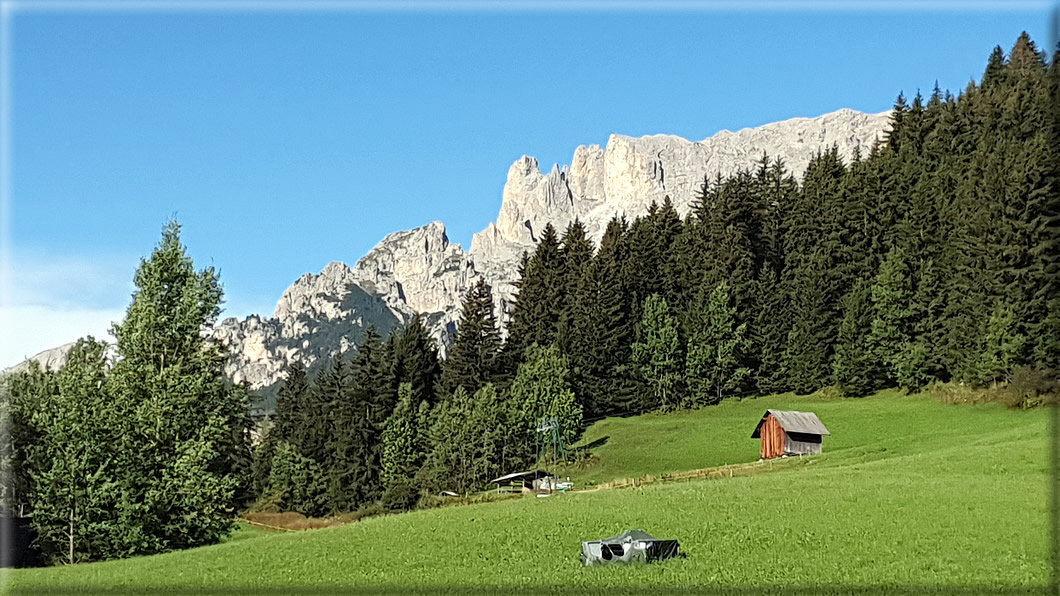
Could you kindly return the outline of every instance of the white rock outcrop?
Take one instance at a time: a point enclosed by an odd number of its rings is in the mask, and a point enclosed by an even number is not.
[[[444,224],[436,221],[422,227],[389,234],[353,267],[353,280],[368,292],[382,297],[397,317],[407,322],[415,313],[430,315],[428,328],[444,351],[451,341],[463,297],[467,290],[479,276],[471,260],[460,246],[449,242]]]
[[[383,297],[365,291],[358,283],[353,271],[342,262],[331,262],[318,274],[305,274],[286,290],[278,302],[272,318],[265,319],[255,314],[242,320],[227,318],[217,326],[212,335],[213,339],[227,346],[231,355],[226,366],[226,373],[235,383],[246,383],[250,389],[264,393],[268,399],[275,393],[271,390],[281,378],[288,363],[299,361],[311,371],[316,369],[335,353],[343,353],[361,341],[367,328],[372,324],[384,336],[405,321],[390,309]],[[266,407],[271,407],[271,399]]]
[[[555,166],[545,175],[532,157],[523,157],[510,167],[497,221],[473,237],[470,253],[476,265],[495,260],[507,261],[534,245],[546,223],[552,223],[560,232],[577,217],[594,240],[599,240],[612,216],[623,215],[631,219],[644,213],[653,201],[660,204],[669,197],[680,214],[685,215],[690,209],[705,179],[755,167],[763,154],[782,159],[788,170],[800,178],[815,153],[837,146],[841,156],[848,160],[857,148],[866,156],[874,143],[885,134],[889,113],[867,114],[845,109],[815,118],[798,118],[734,132],[724,131],[697,143],[672,135],[655,135],[638,138],[611,134],[605,149],[595,145],[577,147],[570,166]]]

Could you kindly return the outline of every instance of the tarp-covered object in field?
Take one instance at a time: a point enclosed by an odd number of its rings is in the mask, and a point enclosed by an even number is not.
[[[656,538],[641,530],[630,530],[613,537],[595,541],[581,542],[581,560],[584,565],[603,565],[617,563],[651,562],[675,557],[680,554],[680,548],[677,540]]]

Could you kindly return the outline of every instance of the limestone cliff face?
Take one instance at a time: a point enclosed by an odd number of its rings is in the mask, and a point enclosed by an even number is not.
[[[866,114],[846,109],[815,118],[798,118],[734,132],[724,131],[697,143],[672,135],[656,135],[637,138],[612,134],[605,148],[594,145],[577,147],[570,166],[556,167],[544,175],[534,158],[524,156],[510,167],[497,220],[473,238],[470,253],[475,262],[498,260],[508,261],[535,243],[546,223],[551,223],[561,232],[575,217],[581,220],[592,238],[599,240],[610,218],[622,214],[631,219],[644,213],[653,201],[661,204],[668,196],[682,215],[688,212],[705,179],[754,167],[764,154],[782,159],[788,170],[800,178],[814,154],[836,145],[841,155],[848,160],[857,148],[865,156],[878,138],[882,138],[888,125],[888,113]]]
[[[214,330],[212,338],[228,347],[231,356],[226,366],[226,373],[235,383],[245,383],[253,390],[265,395],[270,401],[288,363],[298,361],[314,372],[333,355],[345,352],[362,340],[369,325],[373,325],[384,336],[404,321],[389,308],[382,297],[368,292],[358,285],[352,270],[341,262],[332,262],[319,274],[305,274],[284,292],[277,305],[273,317],[265,319],[255,314],[241,321],[234,318],[225,319]]]
[[[390,309],[403,321],[407,321],[417,312],[428,316],[428,329],[444,351],[451,342],[464,293],[479,277],[470,258],[459,245],[450,243],[443,222],[432,222],[426,226],[388,235],[354,266],[353,273],[354,281],[368,292],[382,297]]]
[[[271,319],[253,315],[241,321],[231,318],[219,323],[213,335],[233,352],[226,371],[235,382],[247,382],[252,389],[269,393],[281,379],[288,362],[299,361],[313,370],[334,353],[345,352],[361,341],[369,324],[384,335],[420,312],[444,355],[455,333],[462,299],[468,288],[482,276],[493,286],[498,316],[501,321],[513,296],[521,253],[532,250],[546,224],[552,223],[560,233],[576,218],[582,221],[591,237],[598,241],[612,216],[623,215],[632,219],[646,212],[652,202],[662,203],[668,196],[682,215],[688,213],[705,178],[754,167],[764,153],[783,160],[788,170],[800,178],[813,155],[834,145],[846,159],[858,148],[866,155],[873,144],[887,133],[888,114],[866,114],[846,109],[814,118],[798,118],[734,132],[723,131],[698,143],[667,134],[636,138],[612,134],[605,145],[578,146],[569,165],[555,165],[545,174],[534,157],[523,156],[509,168],[497,220],[473,237],[470,252],[449,242],[442,222],[388,235],[351,268],[342,263],[331,263],[318,274],[304,274],[282,296]]]

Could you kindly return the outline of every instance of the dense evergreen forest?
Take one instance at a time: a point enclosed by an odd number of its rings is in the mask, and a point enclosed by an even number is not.
[[[521,265],[518,297],[502,323],[495,318],[491,289],[481,280],[466,296],[455,342],[444,362],[419,318],[384,339],[371,329],[351,358],[340,353],[312,379],[299,364],[292,365],[251,459],[232,405],[245,398],[237,388],[223,388],[214,360],[195,365],[205,372],[196,386],[164,384],[166,354],[191,354],[200,345],[177,334],[170,352],[127,320],[118,331],[120,360],[105,376],[100,345],[83,341],[60,373],[32,370],[10,379],[4,459],[18,471],[4,487],[5,504],[31,508],[45,550],[53,559],[109,558],[210,542],[221,530],[178,520],[214,520],[242,505],[320,515],[380,506],[391,511],[413,508],[424,493],[482,490],[493,477],[534,466],[542,452],[537,429],[542,420],[556,419],[563,445],[572,445],[587,422],[608,416],[711,406],[728,398],[788,392],[806,394],[831,386],[852,399],[889,386],[915,392],[937,382],[984,388],[1018,385],[1033,393],[1054,390],[1060,352],[1060,67],[1023,34],[1006,57],[999,47],[991,54],[980,84],[970,83],[957,97],[935,88],[928,97],[896,98],[890,133],[868,152],[845,162],[834,148],[815,155],[800,182],[766,154],[754,169],[704,181],[693,211],[683,219],[667,200],[631,222],[616,217],[596,246],[577,221],[561,232],[549,226]],[[169,490],[135,478],[160,476],[184,483],[209,470],[213,495],[170,502]],[[98,455],[134,441],[147,441],[143,460],[120,465]],[[104,504],[137,502],[117,535]],[[210,414],[183,411],[211,387]],[[86,537],[82,551],[70,546],[71,534]],[[123,400],[102,399],[97,384]],[[35,403],[49,404],[45,414],[29,413]],[[80,413],[98,406],[102,415],[85,418]],[[109,475],[107,465],[126,466],[119,475]],[[199,495],[188,484],[179,495]],[[111,415],[124,425],[106,426]]]

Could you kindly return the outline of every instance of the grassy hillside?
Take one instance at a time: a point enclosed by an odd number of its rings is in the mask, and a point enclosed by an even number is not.
[[[927,398],[887,396],[859,400],[821,401],[776,397],[729,403],[704,411],[604,421],[590,429],[586,441],[608,438],[597,450],[598,462],[575,480],[601,480],[757,459],[757,442],[748,437],[766,407],[815,410],[834,435],[825,440],[825,454],[755,476],[665,484],[416,512],[311,532],[248,535],[216,546],[137,559],[71,567],[15,571],[9,578],[12,593],[100,593],[113,586],[121,593],[455,593],[459,592],[564,593],[647,591],[663,587],[677,592],[758,594],[785,586],[802,587],[802,593],[1043,593],[1047,579],[1047,411],[1015,412],[996,406],[946,406]],[[612,535],[631,527],[680,540],[688,558],[635,568],[582,568],[577,559],[579,541]]]
[[[866,399],[822,399],[812,396],[781,395],[724,402],[716,407],[665,414],[652,414],[630,418],[613,418],[600,421],[589,428],[579,446],[591,445],[593,457],[588,467],[571,469],[572,478],[579,484],[596,484],[620,478],[672,472],[759,460],[759,441],[749,437],[767,409],[796,409],[816,412],[832,434],[824,438],[822,455],[814,458],[816,465],[839,465],[881,457],[929,452],[957,440],[966,443],[1009,430],[1016,431],[1027,424],[1027,413],[1005,411],[1001,406],[963,407],[943,405],[926,396],[903,396],[895,391],[887,391]]]

